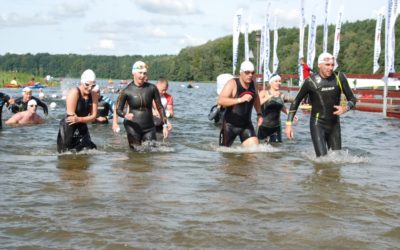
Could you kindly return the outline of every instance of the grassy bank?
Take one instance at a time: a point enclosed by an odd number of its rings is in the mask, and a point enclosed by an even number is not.
[[[0,71],[0,87],[3,88],[5,84],[10,83],[15,77],[15,79],[19,85],[22,85],[27,83],[33,78],[35,78],[35,82],[39,82],[44,85],[51,87],[59,86],[59,82],[52,80],[46,83],[44,77],[38,76],[33,75],[29,73],[19,72],[4,71]]]

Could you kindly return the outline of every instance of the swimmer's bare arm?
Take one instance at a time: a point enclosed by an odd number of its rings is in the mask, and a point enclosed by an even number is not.
[[[8,125],[14,124],[18,124],[19,122],[23,117],[21,113],[23,112],[18,112],[20,113],[15,114],[4,123]]]
[[[237,90],[236,83],[234,79],[231,79],[226,83],[219,96],[217,103],[218,105],[226,107],[232,106],[243,102],[246,101],[245,96],[238,98],[235,97]]]

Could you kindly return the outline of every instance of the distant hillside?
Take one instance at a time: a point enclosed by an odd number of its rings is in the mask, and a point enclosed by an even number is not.
[[[87,68],[93,69],[99,78],[127,79],[131,77],[131,65],[138,60],[142,60],[149,64],[149,71],[150,79],[155,79],[162,76],[175,81],[186,81],[191,79],[195,81],[214,81],[219,73],[232,73],[232,36],[226,36],[206,43],[202,45],[182,49],[178,55],[168,55],[146,56],[135,55],[129,56],[103,56],[70,54],[66,55],[51,55],[46,53],[21,55],[11,54],[0,55],[0,70],[7,71],[27,72],[35,76],[41,76],[50,75],[60,77],[68,76],[73,77],[79,77],[80,73]],[[351,23],[343,23],[341,33],[341,47],[338,59],[339,66],[338,70],[350,73],[372,73],[375,28],[376,20],[365,20]],[[278,56],[280,61],[278,71],[280,73],[296,73],[299,46],[298,42],[299,32],[298,28],[279,28]],[[400,72],[400,22],[398,18],[396,25],[396,49],[395,68]],[[317,26],[317,36],[316,59],[322,51],[323,26]],[[384,38],[385,28],[382,26],[381,52],[379,73],[383,73],[384,57]],[[334,25],[329,25],[328,52],[333,50]],[[249,35],[250,48],[256,58],[255,31]],[[239,65],[244,57],[244,38],[241,34],[239,46]],[[308,26],[305,33],[305,45],[307,44]],[[271,45],[273,40],[273,32],[271,32]],[[306,46],[303,51],[306,55]]]

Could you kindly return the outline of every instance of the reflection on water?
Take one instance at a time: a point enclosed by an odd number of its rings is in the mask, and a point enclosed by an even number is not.
[[[300,120],[296,128],[296,140],[273,145],[261,145],[244,149],[237,143],[231,148],[218,147],[219,128],[208,121],[207,115],[210,108],[215,102],[216,92],[215,85],[198,83],[199,88],[183,88],[184,83],[171,83],[170,90],[175,99],[176,118],[172,119],[173,132],[167,141],[144,146],[140,152],[131,152],[121,123],[121,133],[113,133],[110,126],[98,124],[89,126],[90,134],[99,149],[75,154],[68,153],[60,155],[56,153],[56,141],[59,120],[64,116],[65,104],[61,94],[69,87],[45,89],[45,94],[58,95],[45,101],[58,104],[46,117],[47,123],[39,126],[17,127],[5,127],[0,132],[0,176],[0,241],[4,249],[26,248],[31,249],[86,249],[90,248],[121,249],[209,248],[216,249],[398,249],[400,234],[400,194],[400,174],[398,160],[400,120],[382,118],[380,114],[350,112],[342,118],[342,134],[344,149],[339,152],[331,152],[325,157],[316,159],[309,134],[307,113],[298,112]],[[21,91],[6,89],[5,92],[17,97]],[[3,120],[12,115],[4,109]]]

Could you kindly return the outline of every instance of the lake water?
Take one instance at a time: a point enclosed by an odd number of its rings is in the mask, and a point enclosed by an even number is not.
[[[170,138],[155,149],[142,152],[133,152],[129,149],[122,123],[120,134],[113,133],[110,125],[90,125],[89,130],[98,150],[77,154],[58,155],[56,151],[56,140],[59,121],[65,113],[65,102],[60,97],[47,99],[47,103],[56,102],[57,108],[49,111],[46,124],[36,126],[14,127],[4,126],[0,133],[1,148],[0,155],[0,248],[9,249],[277,249],[398,249],[400,245],[400,172],[399,154],[400,142],[400,120],[383,118],[382,114],[351,111],[341,118],[344,150],[316,159],[309,134],[308,113],[298,112],[300,120],[295,127],[295,140],[276,145],[262,145],[248,149],[242,149],[237,141],[232,148],[217,147],[219,130],[206,116],[216,100],[216,84],[197,83],[197,88],[187,89],[183,83],[171,83],[169,92],[174,96],[176,117],[171,121],[174,127]],[[44,93],[61,95],[63,88],[47,88]],[[20,96],[20,90],[1,89],[15,97]],[[12,115],[4,109],[3,120]]]

